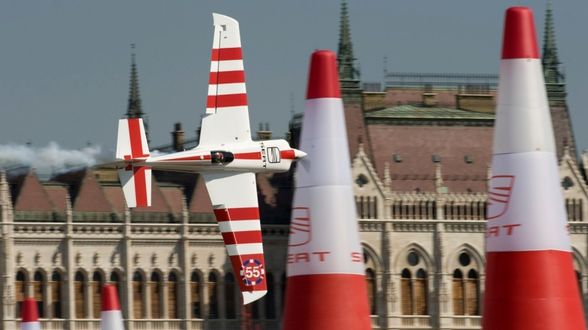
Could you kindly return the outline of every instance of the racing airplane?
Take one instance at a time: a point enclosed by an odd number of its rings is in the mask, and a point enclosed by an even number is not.
[[[238,276],[244,304],[250,303],[264,296],[267,291],[264,266],[265,266],[259,216],[255,173],[289,171],[292,162],[307,155],[302,151],[291,148],[286,140],[253,141],[251,136],[239,24],[233,18],[213,13],[214,33],[206,110],[202,119],[199,145],[193,149],[165,155],[150,155],[142,119],[132,118],[119,120],[116,154],[119,175],[127,205],[131,207],[146,207],[151,205],[151,169],[199,173],[203,176],[234,272]]]

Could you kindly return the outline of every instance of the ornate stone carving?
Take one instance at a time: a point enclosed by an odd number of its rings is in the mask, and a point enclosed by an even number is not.
[[[55,252],[52,258],[53,265],[56,266],[60,265],[61,263],[61,254],[58,250],[57,252]]]
[[[172,267],[175,265],[177,257],[176,259],[176,253],[174,252],[172,252],[169,257],[168,260],[169,266]]]
[[[112,253],[111,260],[110,259],[112,266],[116,266],[119,265],[120,258],[120,254],[116,251]]]

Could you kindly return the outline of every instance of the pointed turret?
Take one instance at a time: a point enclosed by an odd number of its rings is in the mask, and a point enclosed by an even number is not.
[[[543,69],[547,92],[550,103],[555,104],[565,102],[566,94],[565,81],[565,77],[560,67],[561,63],[558,58],[553,19],[552,1],[548,0],[545,16],[545,25],[543,46],[542,63]]]
[[[127,118],[142,118],[143,115],[139,90],[138,75],[136,62],[135,58],[136,56],[134,51],[135,47],[133,43],[131,46],[132,50],[131,59],[131,70],[129,88],[129,95],[127,112],[126,114]]]
[[[129,87],[129,92],[128,105],[126,115],[127,118],[144,118],[144,124],[146,132],[147,138],[149,141],[148,126],[142,110],[142,106],[139,89],[138,72],[136,62],[135,46],[133,43],[131,46],[132,51],[131,58],[131,69]]]
[[[349,152],[352,157],[356,155],[359,149],[359,144],[363,142],[365,152],[372,161],[371,154],[371,146],[366,128],[363,107],[363,91],[360,86],[360,74],[355,62],[351,37],[347,0],[342,0],[338,50],[337,55],[337,69],[339,78],[340,92],[344,105],[344,113],[346,125],[347,137],[349,144]]]
[[[342,89],[359,89],[359,71],[355,65],[355,58],[353,52],[353,48],[351,40],[351,36],[348,11],[347,10],[347,4],[346,0],[343,0],[341,7],[340,35],[337,58],[339,75]]]
[[[566,101],[567,94],[565,80],[565,75],[561,67],[557,51],[554,24],[554,15],[552,7],[552,0],[548,0],[545,15],[545,24],[541,64],[542,62],[544,80],[552,118],[554,123],[557,152],[558,159],[562,158],[564,146],[569,146],[571,153],[576,155],[575,142],[570,117]]]

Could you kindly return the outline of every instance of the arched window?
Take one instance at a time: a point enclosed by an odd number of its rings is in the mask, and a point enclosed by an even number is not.
[[[414,286],[415,308],[415,315],[428,315],[427,304],[427,294],[428,290],[427,285],[427,273],[422,269],[418,269],[416,273],[415,285]]]
[[[133,317],[136,319],[141,319],[145,318],[145,310],[144,305],[145,301],[144,282],[144,278],[141,272],[136,271],[133,275],[132,286],[133,311]]]
[[[191,276],[190,290],[191,294],[190,296],[191,302],[191,308],[192,318],[202,318],[201,294],[201,279],[198,273],[194,271]]]
[[[465,280],[466,306],[466,315],[480,315],[478,308],[479,308],[479,290],[478,286],[479,280],[478,272],[474,269],[470,269],[467,276]]]
[[[365,272],[366,281],[367,287],[368,299],[370,306],[370,314],[372,315],[376,315],[377,313],[376,308],[377,290],[375,272],[371,268],[367,268]]]
[[[370,313],[372,315],[378,314],[378,285],[377,281],[376,270],[379,264],[377,262],[373,250],[363,247],[363,258],[365,270],[365,275],[368,298]]]
[[[82,319],[86,318],[85,306],[86,298],[86,287],[85,285],[86,279],[84,275],[81,271],[77,271],[75,275],[74,280],[74,290],[75,312],[75,317],[78,319]]]
[[[208,312],[208,319],[216,319],[219,317],[218,310],[218,282],[216,274],[211,272],[208,277],[208,301],[209,305]]]
[[[93,303],[92,301],[93,313],[93,318],[100,318],[101,310],[101,293],[102,287],[104,283],[104,279],[102,275],[98,270],[93,273],[91,287]]]
[[[45,292],[45,277],[43,273],[37,270],[34,274],[32,286],[33,290],[33,297],[36,301],[39,315],[40,318],[46,318],[45,312],[44,303],[46,301]]]
[[[119,272],[117,271],[113,271],[110,276],[110,284],[114,285],[116,287],[119,300],[121,304],[126,300],[123,294],[123,286],[121,282],[121,276]]]
[[[423,257],[414,249],[410,249],[406,257],[406,266],[401,272],[401,307],[403,315],[428,315],[428,275]]]
[[[266,319],[276,319],[276,302],[274,288],[274,279],[273,274],[268,272],[266,276],[268,291],[264,299],[265,301],[265,315]]]
[[[412,308],[413,302],[412,295],[413,297],[412,290],[411,271],[406,268],[402,270],[401,277],[401,295],[402,303],[401,301],[402,311],[402,315],[413,315]]]
[[[15,282],[16,308],[16,312],[15,314],[17,318],[21,318],[22,303],[25,297],[26,293],[26,274],[22,271],[18,271],[16,274]]]
[[[175,319],[179,318],[178,309],[178,278],[175,272],[171,272],[168,277],[168,318]]]
[[[150,287],[151,314],[151,318],[156,319],[163,318],[162,307],[161,309],[163,295],[162,294],[162,280],[161,275],[157,272],[153,272],[151,276]]]
[[[51,296],[50,309],[52,313],[52,317],[60,319],[64,318],[62,304],[62,277],[60,273],[56,271],[54,271],[51,277],[50,290]]]
[[[454,315],[464,315],[465,311],[464,310],[464,296],[463,277],[462,270],[456,269],[453,274],[452,288],[453,298],[453,305]]]
[[[226,319],[236,319],[236,304],[235,299],[236,301],[235,288],[235,281],[234,277],[232,273],[226,273],[224,277],[225,301]]]
[[[457,257],[457,266],[453,273],[452,285],[453,303],[453,307],[454,315],[480,315],[479,307],[480,303],[479,299],[480,291],[479,273],[477,267],[477,265],[469,251],[462,251]]]

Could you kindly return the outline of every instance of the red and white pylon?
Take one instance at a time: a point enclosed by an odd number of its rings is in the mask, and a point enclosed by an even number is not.
[[[487,262],[483,319],[483,328],[487,330],[498,330],[523,329],[527,330],[554,329],[576,330],[585,329],[583,310],[573,264],[565,210],[561,191],[552,125],[537,44],[532,12],[527,7],[511,7],[506,12],[497,104],[491,179],[489,183],[489,204],[487,216],[486,251]]]
[[[300,149],[307,153],[307,157],[298,162],[290,232],[287,266],[287,287],[283,325],[284,330],[327,330],[352,329],[356,330],[371,329],[362,251],[358,234],[345,122],[337,72],[336,55],[331,51],[320,50],[312,54],[310,67],[307,97],[300,141]]]
[[[38,318],[38,314],[37,301],[33,298],[28,297],[22,303],[22,313],[21,330],[41,330],[40,324]]]
[[[102,290],[102,297],[101,320],[101,330],[124,330],[122,315],[116,286],[108,284],[105,284]]]

